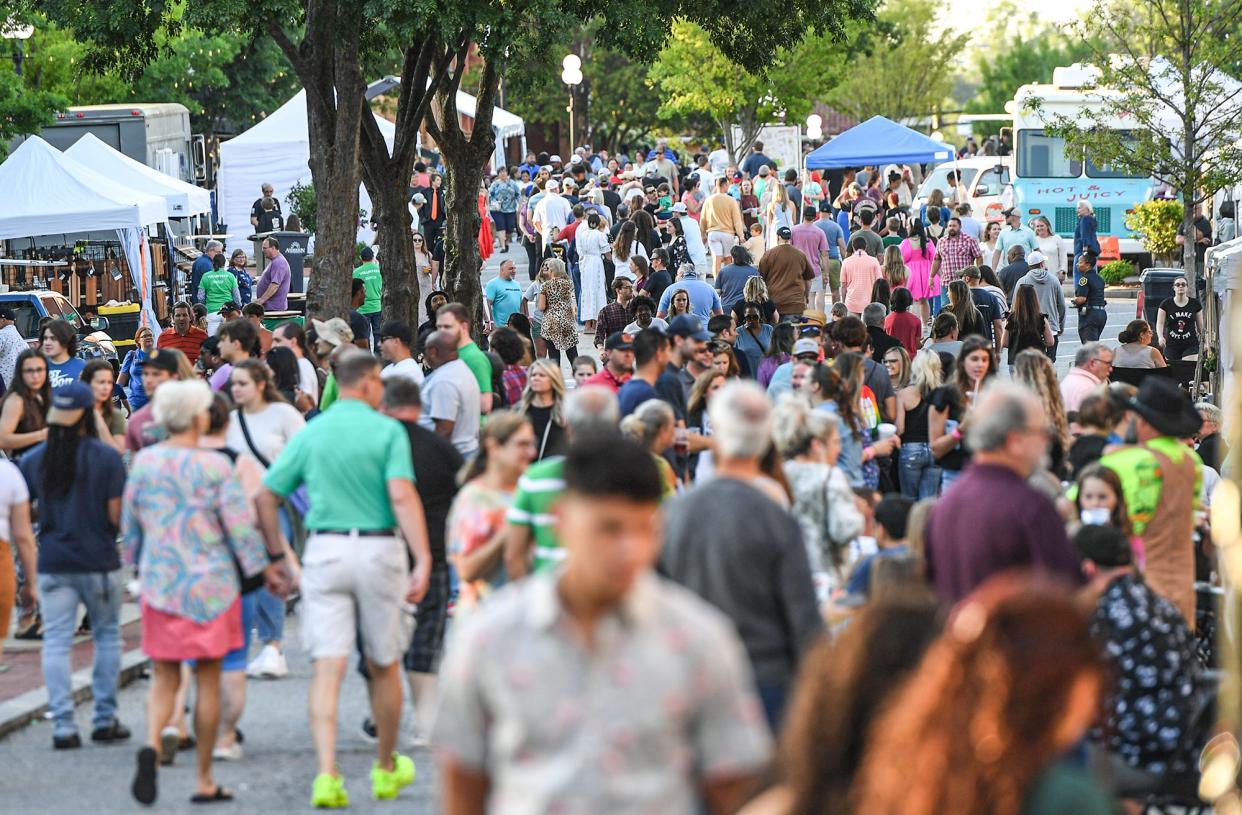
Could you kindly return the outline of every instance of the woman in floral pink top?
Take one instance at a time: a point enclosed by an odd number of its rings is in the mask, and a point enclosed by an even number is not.
[[[123,501],[121,528],[126,561],[138,564],[141,586],[142,648],[155,664],[148,708],[147,746],[140,750],[132,792],[139,802],[150,805],[156,798],[156,769],[160,731],[171,715],[183,660],[197,660],[196,683],[197,789],[193,801],[228,800],[232,794],[217,785],[211,774],[211,760],[219,718],[221,658],[243,642],[238,569],[248,576],[262,574],[267,564],[264,547],[229,459],[215,451],[197,449],[199,435],[208,428],[211,390],[201,381],[165,383],[154,398],[154,419],[170,434],[166,442],[142,450],[135,458]]]
[[[455,498],[447,522],[447,550],[460,579],[459,608],[472,608],[507,581],[502,554],[506,512],[512,501],[518,480],[534,457],[536,440],[531,423],[523,416],[510,411],[491,415],[481,432],[479,452],[466,471],[466,482]]]

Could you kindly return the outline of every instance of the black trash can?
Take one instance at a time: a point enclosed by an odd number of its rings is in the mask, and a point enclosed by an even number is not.
[[[280,250],[289,264],[291,274],[290,293],[302,293],[305,288],[304,282],[305,278],[304,262],[307,252],[310,234],[301,232],[274,231],[267,233],[259,233],[249,237],[253,241],[257,276],[262,274],[266,266],[266,259],[262,253],[262,241],[266,238],[270,237],[276,240]]]
[[[1149,268],[1140,274],[1141,290],[1139,308],[1140,317],[1135,319],[1143,319],[1149,323],[1154,331],[1156,326],[1159,307],[1164,300],[1173,296],[1173,284],[1176,280],[1184,278],[1184,270],[1177,268]]]

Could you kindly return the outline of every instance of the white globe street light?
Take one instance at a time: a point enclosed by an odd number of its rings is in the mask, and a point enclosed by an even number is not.
[[[581,69],[581,59],[576,55],[571,53],[565,56],[562,61],[563,70],[561,76],[562,82],[567,85],[569,92],[569,154],[573,153],[575,146],[574,107],[575,87],[582,83],[584,78]]]

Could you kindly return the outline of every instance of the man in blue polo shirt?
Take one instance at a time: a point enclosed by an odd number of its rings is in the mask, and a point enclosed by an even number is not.
[[[371,680],[371,705],[378,738],[378,753],[371,775],[373,797],[391,800],[415,778],[413,761],[395,751],[403,695],[400,660],[411,639],[406,605],[421,602],[428,588],[431,560],[422,503],[415,488],[409,438],[401,423],[376,412],[384,393],[379,361],[368,353],[347,349],[335,360],[334,373],[339,395],[335,405],[293,437],[267,474],[257,502],[260,525],[270,550],[280,542],[277,502],[305,483],[311,507],[305,521],[310,534],[302,561],[302,637],[313,662],[309,709],[318,763],[311,805],[336,809],[348,805],[348,795],[336,765],[336,727],[339,690],[357,638],[361,638]],[[406,544],[414,558],[414,571],[407,576]]]

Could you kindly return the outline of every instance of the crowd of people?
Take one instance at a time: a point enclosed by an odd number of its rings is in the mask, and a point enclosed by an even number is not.
[[[289,593],[297,591],[298,635],[312,665],[307,717],[316,755],[310,802],[321,809],[348,807],[351,792],[337,764],[338,702],[351,661],[366,680],[371,712],[360,728],[376,742],[370,794],[394,800],[416,773],[400,742],[434,746],[445,813],[648,812],[1101,813],[1194,773],[1215,688],[1200,640],[1210,609],[1195,585],[1217,579],[1206,509],[1228,456],[1220,411],[1163,377],[1109,383],[1122,355],[1189,355],[1186,332],[1203,330],[1180,288],[1157,326],[1130,324],[1116,349],[1100,343],[1089,318],[1069,373],[1059,381],[1053,363],[1067,308],[1059,277],[1072,263],[1083,316],[1103,302],[1088,204],[1079,215],[1081,245],[1061,256],[1010,212],[993,248],[952,189],[917,210],[907,168],[843,173],[838,191],[816,175],[777,177],[760,144],[738,168],[705,151],[686,173],[664,143],[636,163],[581,152],[502,171],[487,192],[502,256],[520,239],[528,252],[528,284],[509,256],[486,287],[481,334],[470,309],[429,284],[417,326],[382,314],[382,256],[361,252],[351,314],[265,327],[265,307],[288,293],[278,269],[239,310],[229,281],[206,272],[195,287],[209,306],[179,301],[165,330],[140,330],[116,380],[107,362],[73,366],[75,334],[54,320],[41,330],[42,347],[18,354],[0,410],[0,531],[18,556],[20,577],[0,572],[4,591],[17,590],[21,633],[41,638],[56,749],[80,747],[69,680],[69,643],[85,627],[95,641],[92,740],[107,744],[132,738],[117,714],[120,604],[127,593],[141,602],[142,647],[154,667],[131,793],[143,805],[159,799],[161,768],[196,750],[195,803],[232,800],[213,775],[213,762],[243,760],[246,680],[288,676],[284,627]],[[434,173],[412,203],[442,215]],[[435,256],[436,218],[422,218],[415,239]],[[580,330],[593,335],[595,354],[578,352]],[[413,733],[399,728],[408,697]],[[0,593],[1,619],[15,604]]]

